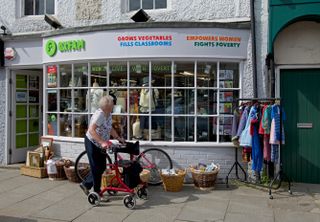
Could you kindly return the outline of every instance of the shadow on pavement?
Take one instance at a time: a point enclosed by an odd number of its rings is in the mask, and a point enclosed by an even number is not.
[[[37,220],[24,218],[13,217],[5,216],[0,216],[0,221],[3,222],[37,222]]]

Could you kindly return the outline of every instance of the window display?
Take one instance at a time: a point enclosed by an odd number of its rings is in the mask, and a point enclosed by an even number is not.
[[[112,93],[117,99],[117,103],[114,107],[113,114],[113,124],[118,133],[128,140],[135,139],[148,141],[191,142],[230,142],[230,121],[235,103],[235,99],[239,97],[240,92],[239,83],[239,63],[203,61],[107,61],[75,64],[60,64],[47,66],[46,91],[46,119],[47,125],[46,134],[50,135],[68,137],[84,137],[91,114],[99,108],[99,101],[102,96]]]

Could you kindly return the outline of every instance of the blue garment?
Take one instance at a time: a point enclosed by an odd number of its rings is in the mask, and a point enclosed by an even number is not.
[[[281,115],[282,121],[283,122],[284,121],[286,117],[284,112],[282,108],[281,110],[279,105],[273,105],[271,109],[271,118],[274,122],[274,127],[275,128],[271,127],[271,131],[273,131],[272,135],[275,135],[270,137],[270,143],[273,144],[279,144],[281,139],[282,143],[283,144],[284,144],[285,138],[284,129],[282,124],[280,124],[280,109],[282,113]],[[282,125],[282,135],[280,134],[281,130],[280,129],[280,125]]]
[[[91,141],[85,135],[85,146],[90,166],[90,171],[88,175],[82,183],[89,191],[93,186],[94,188],[94,192],[100,193],[102,175],[106,168],[106,156],[102,153],[100,148],[98,147]]]
[[[259,127],[258,112],[258,108],[255,106],[253,106],[250,111],[249,117],[250,121],[250,124],[253,124],[252,147],[252,170],[258,172],[259,172],[262,170],[263,162],[263,154],[262,149],[260,145],[259,133],[258,131]]]
[[[241,116],[240,121],[238,127],[236,136],[240,137],[242,132],[244,129],[246,125],[247,120],[249,111],[249,107],[245,107],[245,108]]]
[[[249,113],[249,115],[247,115],[246,122],[246,124],[244,128],[241,132],[240,139],[240,146],[247,147],[251,147],[252,145],[252,136],[250,134],[250,122],[251,118],[250,117],[252,114],[252,108]],[[246,108],[243,115],[245,115],[245,112],[248,113],[249,107],[246,107]],[[242,119],[240,122],[241,123]]]
[[[276,163],[278,163],[279,155],[279,145],[277,144],[271,144],[271,162]]]

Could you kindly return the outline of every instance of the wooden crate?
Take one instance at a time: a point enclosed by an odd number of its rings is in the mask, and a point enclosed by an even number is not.
[[[46,167],[30,167],[23,165],[20,169],[20,173],[23,175],[25,175],[38,178],[44,178],[48,177]]]

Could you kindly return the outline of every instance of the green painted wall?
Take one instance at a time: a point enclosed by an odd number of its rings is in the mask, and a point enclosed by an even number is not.
[[[284,28],[288,25],[296,21],[303,20],[320,20],[320,0],[310,0],[306,1],[300,0],[270,0],[269,5],[269,33],[268,52],[273,52],[273,44],[278,33]]]

